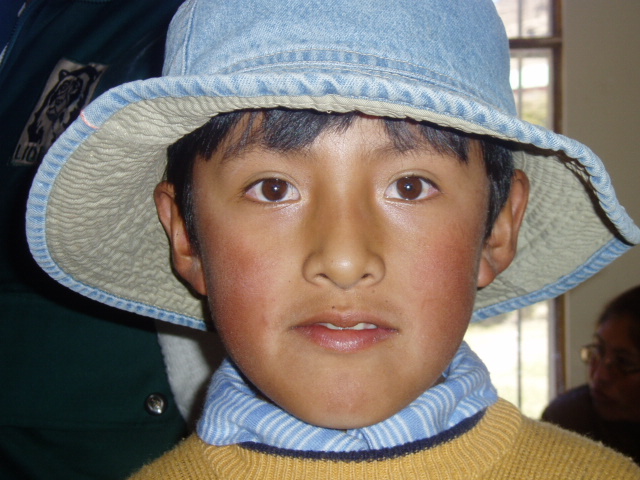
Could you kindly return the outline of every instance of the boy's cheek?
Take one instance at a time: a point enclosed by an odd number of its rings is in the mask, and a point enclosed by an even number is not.
[[[468,234],[462,232],[443,236],[432,233],[425,236],[425,240],[412,249],[405,248],[399,255],[397,262],[404,262],[404,268],[400,270],[406,273],[405,285],[413,291],[417,297],[422,296],[422,302],[421,309],[433,305],[446,305],[451,306],[463,304],[475,297],[478,272],[482,251],[482,243],[479,239],[480,235]]]
[[[229,319],[239,322],[260,322],[263,313],[269,310],[277,304],[278,298],[272,291],[273,286],[281,281],[282,273],[278,271],[283,265],[263,251],[255,249],[256,240],[247,243],[241,238],[232,238],[225,240],[219,237],[215,243],[216,247],[215,253],[205,256],[203,266],[207,280],[209,301],[213,310],[215,321],[225,321]]]

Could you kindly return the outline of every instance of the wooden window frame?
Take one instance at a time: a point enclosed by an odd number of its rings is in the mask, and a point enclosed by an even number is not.
[[[510,49],[524,50],[547,49],[551,52],[551,66],[552,110],[551,127],[555,132],[562,133],[562,106],[563,92],[562,69],[562,0],[550,0],[550,27],[551,35],[543,37],[531,37],[509,38]],[[550,356],[549,363],[550,367],[550,396],[553,397],[566,391],[567,368],[566,359],[566,297],[562,295],[550,302],[549,316],[550,326],[549,336],[550,340],[549,350]]]

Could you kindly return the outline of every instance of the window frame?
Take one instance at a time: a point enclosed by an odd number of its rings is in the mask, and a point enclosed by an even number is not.
[[[550,81],[552,96],[551,102],[552,108],[551,128],[558,133],[562,133],[563,114],[562,110],[563,100],[563,72],[562,65],[563,61],[562,20],[562,0],[549,0],[549,23],[550,35],[542,37],[509,37],[509,44],[510,50],[523,50],[546,49],[551,52]],[[549,363],[549,385],[551,398],[565,392],[567,383],[566,324],[567,319],[566,310],[566,299],[565,294],[549,301],[549,352],[550,356]],[[518,0],[522,6],[522,0]]]

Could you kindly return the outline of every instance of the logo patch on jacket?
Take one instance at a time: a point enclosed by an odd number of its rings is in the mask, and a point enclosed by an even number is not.
[[[12,163],[18,165],[34,165],[39,163],[48,149],[60,135],[76,118],[91,99],[99,80],[108,66],[92,63],[85,66],[62,58],[52,72],[41,96],[22,134],[12,156]]]

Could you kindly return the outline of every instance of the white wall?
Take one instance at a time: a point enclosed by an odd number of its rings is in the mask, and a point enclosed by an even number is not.
[[[564,133],[586,144],[602,158],[609,171],[620,200],[635,221],[640,223],[640,0],[563,0],[564,62]],[[580,346],[590,341],[595,320],[604,303],[624,290],[640,283],[640,245],[568,294],[567,330],[568,386],[584,383],[586,375],[584,366],[579,362],[578,353]]]

